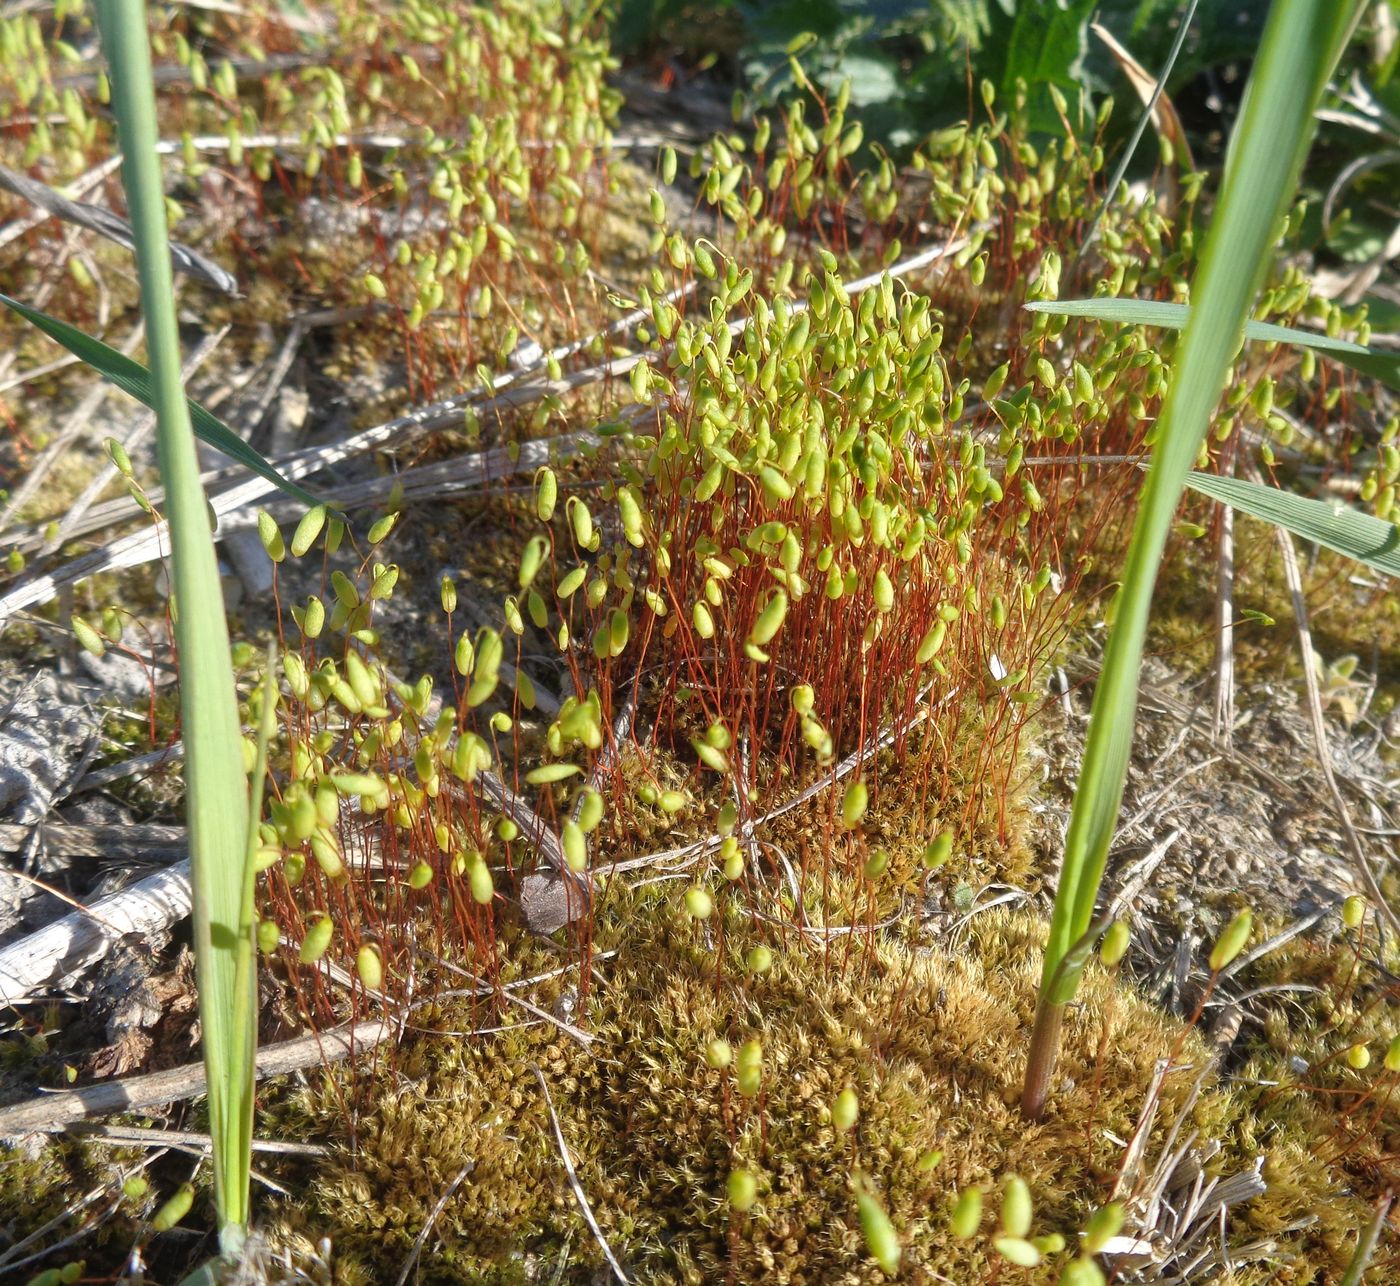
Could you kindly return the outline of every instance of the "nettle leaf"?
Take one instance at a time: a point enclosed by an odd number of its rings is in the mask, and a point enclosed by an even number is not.
[[[0,293],[0,302],[41,330],[107,379],[149,408],[155,409],[151,376],[147,368],[97,339],[54,317]],[[194,433],[214,448],[309,506],[313,508],[322,502],[309,492],[284,476],[217,417],[194,401],[187,399]]]
[[[1311,348],[1393,388],[1400,388],[1400,353],[1376,349],[1317,333],[1249,319],[1245,326],[1245,337],[1251,341],[1282,343]],[[1025,305],[1026,310],[1054,315],[1081,317],[1121,324],[1155,326],[1170,329],[1182,329],[1191,312],[1189,305],[1159,301],[1111,298],[1090,299],[1034,301]]]
[[[1340,503],[1310,499],[1272,486],[1236,478],[1193,472],[1188,479],[1188,485],[1197,491],[1256,518],[1282,527],[1291,533],[1353,559],[1387,575],[1400,577],[1400,531],[1394,524]]]

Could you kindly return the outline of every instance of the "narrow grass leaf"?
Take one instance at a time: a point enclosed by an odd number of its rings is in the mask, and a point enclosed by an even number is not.
[[[234,1060],[248,1056],[249,1043],[236,1018],[240,937],[245,931],[248,792],[222,596],[187,400],[183,391],[145,5],[138,0],[100,0],[95,10],[111,76],[151,366],[147,401],[156,412],[160,463],[171,540],[182,719],[185,735],[186,806],[191,862],[194,937],[221,1252],[235,1256],[244,1244],[249,1210],[247,1139],[252,1109],[250,1070]]]
[[[1351,558],[1381,573],[1400,578],[1400,531],[1395,524],[1340,503],[1316,500],[1252,481],[1193,472],[1187,483],[1195,490],[1258,519],[1282,527],[1294,535]]]
[[[1245,331],[1249,313],[1267,272],[1281,221],[1295,191],[1314,126],[1313,111],[1347,36],[1357,5],[1330,0],[1284,0],[1272,6],[1226,160],[1221,188],[1193,284],[1193,303],[1178,351],[1129,547],[1075,793],[1045,955],[1035,1032],[1028,1060],[1022,1110],[1032,1120],[1042,1116],[1058,1049],[1062,1008],[1076,993],[1081,967],[1059,971],[1062,959],[1089,928],[1118,818],[1132,745],[1142,651],[1160,559],[1181,497]]]
[[[1393,388],[1400,388],[1400,355],[1318,333],[1250,319],[1243,328],[1246,339],[1257,342],[1271,342],[1311,348]],[[1182,329],[1186,324],[1191,312],[1190,305],[1163,301],[1110,298],[1034,301],[1025,305],[1026,310],[1054,315],[1088,318],[1112,323],[1154,326],[1169,329]]]
[[[139,363],[63,321],[0,292],[0,302],[42,331],[118,387],[151,409],[156,410],[156,397],[151,372]],[[247,444],[229,427],[199,404],[187,399],[188,413],[197,436],[225,455],[248,468],[285,492],[311,506],[321,503],[311,493],[281,475],[262,455]]]

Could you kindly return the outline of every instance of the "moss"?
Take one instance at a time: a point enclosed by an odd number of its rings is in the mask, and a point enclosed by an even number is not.
[[[1069,1027],[1052,1114],[1043,1125],[1027,1126],[1015,1106],[1043,927],[1035,916],[998,910],[975,917],[962,949],[856,936],[825,946],[789,934],[777,941],[754,927],[757,908],[734,896],[705,927],[684,918],[673,884],[609,897],[597,941],[617,940],[587,1007],[588,1050],[543,1023],[476,1037],[425,1035],[411,1039],[371,1083],[354,1123],[355,1146],[324,1166],[296,1205],[278,1210],[275,1236],[330,1237],[352,1280],[373,1280],[402,1261],[444,1190],[465,1167],[469,1174],[438,1215],[421,1263],[423,1281],[522,1281],[529,1253],[551,1260],[568,1243],[569,1280],[584,1280],[601,1259],[565,1180],[531,1065],[544,1071],[584,1191],[611,1246],[642,1281],[876,1282],[882,1276],[863,1248],[850,1179],[853,1168],[871,1176],[905,1244],[905,1263],[959,1281],[980,1280],[990,1267],[988,1236],[957,1243],[948,1233],[945,1213],[957,1189],[1021,1173],[1036,1197],[1036,1232],[1073,1232],[1108,1194],[1122,1150],[1112,1139],[1131,1135],[1156,1059],[1172,1054],[1193,1067],[1206,1055],[1198,1040],[1100,969],[1091,969]],[[1244,1216],[1261,1232],[1278,1232],[1326,1197],[1332,1214],[1305,1249],[1327,1263],[1355,1209],[1319,1169],[1295,1164],[1307,1154],[1304,1133],[1251,1117],[1244,1096],[1209,1087],[1194,1111],[1196,1121],[1229,1141],[1228,1157],[1267,1148],[1277,1186]],[[704,1049],[716,1038],[763,1042],[763,1088],[755,1099],[738,1094],[733,1071],[710,1067]],[[307,1090],[286,1108],[307,1134],[335,1136],[340,1125],[334,1092]],[[746,1217],[730,1213],[725,1196],[727,1175],[741,1164],[759,1177],[759,1201]],[[833,1128],[829,1105],[849,1085],[860,1097],[860,1121],[849,1136]],[[755,979],[737,967],[745,948],[760,939],[776,947],[772,972]],[[1185,1072],[1166,1079],[1158,1135],[1182,1106],[1191,1076]],[[473,1020],[443,1007],[429,1025],[456,1026]],[[932,1170],[920,1164],[935,1149],[944,1155]],[[557,981],[531,996],[545,1006]]]

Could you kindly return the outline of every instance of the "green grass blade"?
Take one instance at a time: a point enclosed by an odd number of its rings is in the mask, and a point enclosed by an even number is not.
[[[1393,524],[1342,504],[1320,501],[1247,480],[1193,472],[1187,482],[1195,490],[1261,520],[1280,526],[1297,536],[1351,558],[1381,573],[1400,578],[1400,530]]]
[[[1122,799],[1132,740],[1142,648],[1161,555],[1182,493],[1239,346],[1251,308],[1264,279],[1280,224],[1294,193],[1314,124],[1312,113],[1348,31],[1355,6],[1330,0],[1277,0],[1271,9],[1238,124],[1230,142],[1221,189],[1194,284],[1194,303],[1181,340],[1136,521],[1092,713],[1081,774],[1074,799],[1042,976],[1041,1006],[1067,1003],[1077,989],[1079,970],[1073,968],[1056,978],[1060,962],[1090,925]]]
[[[1400,354],[1376,349],[1320,334],[1251,319],[1245,326],[1245,337],[1252,341],[1281,343],[1311,348],[1393,388],[1400,388]],[[1105,297],[1091,299],[1035,301],[1025,305],[1027,310],[1055,315],[1082,317],[1113,323],[1154,326],[1181,330],[1186,324],[1191,311],[1188,305],[1169,302]]]
[[[242,1246],[249,1215],[248,1158],[239,1148],[252,1109],[250,1068],[234,1066],[233,1055],[246,1046],[235,1011],[237,947],[243,902],[248,796],[223,603],[187,400],[183,392],[145,10],[140,0],[98,0],[96,13],[110,70],[150,356],[150,390],[157,417],[158,453],[171,538],[176,640],[178,645],[196,962],[221,1250],[230,1255]]]
[[[118,387],[151,409],[156,409],[156,397],[151,372],[140,364],[97,339],[52,316],[1,293],[0,302],[30,322]],[[262,455],[247,444],[230,428],[202,406],[187,399],[188,414],[196,434],[211,446],[312,508],[321,502],[314,495],[281,475]]]
[[[242,1077],[241,1090],[234,1096],[231,1132],[237,1135],[232,1144],[241,1165],[250,1168],[254,1117],[257,1028],[257,956],[255,942],[256,858],[260,840],[259,831],[268,766],[268,750],[276,730],[276,714],[278,702],[276,646],[269,645],[260,693],[261,703],[253,771],[251,775],[237,937],[235,945],[233,1022],[230,1027],[234,1045],[230,1055],[231,1070]]]

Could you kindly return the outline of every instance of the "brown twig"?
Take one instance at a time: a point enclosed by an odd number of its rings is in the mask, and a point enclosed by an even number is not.
[[[203,1062],[50,1094],[0,1110],[0,1139],[63,1128],[88,1117],[118,1113],[189,1099],[205,1092],[207,1081]],[[392,1033],[393,1026],[380,1018],[322,1033],[313,1033],[258,1050],[255,1078],[262,1079],[312,1066],[340,1061],[375,1047]]]

